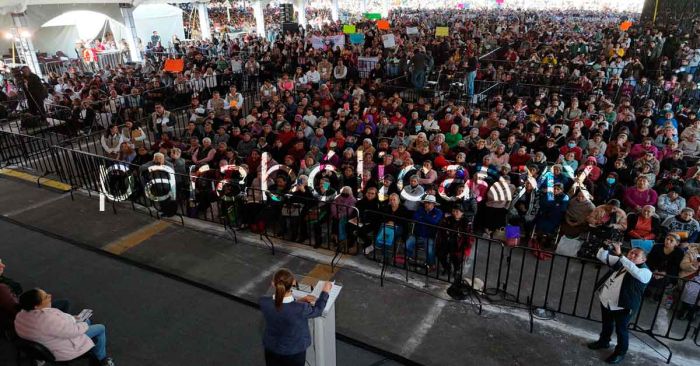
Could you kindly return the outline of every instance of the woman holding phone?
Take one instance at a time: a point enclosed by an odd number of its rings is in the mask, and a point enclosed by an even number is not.
[[[311,338],[308,326],[308,319],[321,316],[329,296],[332,286],[332,282],[326,282],[319,298],[309,295],[296,301],[292,295],[292,289],[297,283],[293,274],[288,269],[281,269],[273,275],[272,285],[275,292],[273,296],[265,296],[261,298],[260,303],[261,310],[265,319],[265,329],[263,337],[263,343],[265,350],[265,360],[267,366],[304,366],[306,358],[306,350],[311,344]]]

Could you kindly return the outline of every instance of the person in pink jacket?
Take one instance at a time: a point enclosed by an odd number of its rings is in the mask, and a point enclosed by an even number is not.
[[[106,337],[104,325],[79,321],[73,316],[51,307],[52,295],[40,289],[32,289],[20,294],[19,301],[21,311],[16,315],[14,323],[16,333],[20,338],[41,344],[51,352],[57,361],[70,361],[90,351],[102,366],[114,366],[113,360],[106,355]]]
[[[647,152],[652,152],[657,159],[661,158],[660,157],[660,153],[657,147],[653,145],[653,140],[647,136],[640,144],[635,144],[630,151],[629,156],[634,160],[642,157]]]
[[[650,189],[648,178],[645,176],[638,176],[636,179],[636,185],[632,187],[627,188],[623,196],[626,207],[635,212],[640,212],[643,207],[647,205],[655,206],[657,202],[658,196],[656,191]]]

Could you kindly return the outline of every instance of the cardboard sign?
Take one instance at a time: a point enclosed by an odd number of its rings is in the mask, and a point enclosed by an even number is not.
[[[316,36],[312,36],[311,41],[312,47],[315,49],[323,49],[327,47],[334,48],[338,46],[343,49],[345,41],[345,35],[337,35],[335,36],[328,36],[324,37]]]
[[[314,36],[312,36],[311,39],[311,43],[313,48],[316,49],[321,49],[325,47],[325,41],[324,37]]]
[[[378,57],[370,57],[360,56],[362,57],[358,57],[358,69],[361,74],[371,72],[371,71],[376,63],[380,61]]]
[[[83,59],[86,63],[95,62],[97,59],[96,53],[94,49],[90,48],[87,48],[83,50],[82,55]]]
[[[330,43],[330,44],[334,49],[338,45],[341,49],[344,48],[345,42],[345,36],[343,35],[336,35],[334,36],[328,36],[326,37],[326,41]]]
[[[438,37],[444,37],[449,36],[449,27],[436,27],[435,36]]]
[[[410,36],[411,35],[418,35],[419,33],[418,28],[416,27],[407,27],[406,30],[406,34]]]
[[[395,39],[394,35],[392,34],[384,34],[386,35],[382,35],[382,39],[384,48],[393,48],[396,46]]]
[[[365,42],[365,37],[363,33],[354,33],[356,34],[350,34],[349,36],[351,45],[352,44],[364,44]]]
[[[351,25],[347,24],[343,26],[343,33],[346,34],[352,34],[356,33],[356,27],[355,25]]]
[[[628,20],[623,22],[622,22],[619,27],[621,31],[626,31],[634,24],[630,21]]]
[[[382,18],[380,13],[365,13],[364,15],[366,19],[375,20],[379,20]]]
[[[182,59],[167,59],[165,62],[163,71],[169,72],[178,73],[182,72],[184,69],[184,60]]]
[[[386,20],[378,20],[376,23],[378,29],[381,30],[388,30],[390,29],[390,25],[388,21]]]

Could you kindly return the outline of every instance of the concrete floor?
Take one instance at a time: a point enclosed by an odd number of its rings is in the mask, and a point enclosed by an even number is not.
[[[383,288],[379,285],[377,264],[359,257],[343,259],[340,269],[333,273],[328,268],[332,254],[279,243],[275,256],[255,236],[240,233],[239,244],[198,224],[188,222],[186,228],[174,223],[162,224],[147,215],[133,212],[129,206],[120,207],[117,214],[99,211],[97,199],[76,195],[74,201],[67,197],[55,198],[58,194],[21,182],[0,178],[0,213],[18,222],[89,248],[106,248],[120,253],[120,258],[251,301],[256,301],[267,289],[270,275],[279,267],[288,267],[299,275],[332,278],[345,286],[336,309],[337,333],[401,356],[418,364],[435,365],[562,365],[597,365],[607,354],[587,350],[584,343],[597,337],[598,323],[560,317],[552,321],[535,321],[534,332],[530,334],[527,311],[512,307],[486,305],[481,316],[469,303],[446,300],[444,284],[432,280],[425,287],[420,276],[412,276],[407,284],[397,270],[390,272]],[[62,249],[52,253],[37,246],[34,260],[49,270],[64,263],[75,271],[71,289],[91,305],[93,294],[112,299],[115,304],[130,300],[122,306],[138,307],[138,311],[125,311],[120,306],[105,319],[122,316],[130,320],[113,326],[131,337],[115,335],[109,341],[114,350],[130,350],[146,360],[154,360],[182,350],[172,345],[163,344],[158,332],[146,324],[162,321],[167,331],[202,339],[205,349],[219,356],[238,357],[230,345],[254,354],[259,343],[260,325],[252,322],[254,309],[240,319],[223,310],[211,294],[179,283],[173,294],[167,288],[125,275],[125,282],[117,284],[111,278],[122,277],[115,273],[107,277],[99,266],[81,265],[85,260],[65,258]],[[658,365],[662,359],[634,338],[627,362],[642,365]],[[700,364],[696,347],[685,344],[674,344],[674,364]],[[0,252],[40,244],[22,244],[25,233],[1,238]],[[203,316],[208,322],[198,323],[200,319],[180,320],[200,304],[213,314]],[[339,362],[358,365],[363,353],[352,349],[345,357],[339,353]],[[240,362],[223,364],[260,364],[243,354]],[[222,323],[228,331],[234,323],[238,332],[220,332]],[[98,255],[95,263],[115,260]],[[174,319],[185,323],[184,329],[172,324]],[[169,364],[190,365],[184,361]],[[247,339],[239,344],[238,335]],[[50,248],[71,246],[54,244]],[[130,270],[148,273],[140,268]],[[143,332],[145,337],[132,337]]]
[[[264,365],[261,339],[263,320],[257,309],[210,292],[94,252],[87,251],[70,244],[4,221],[0,221],[0,230],[3,234],[0,253],[4,262],[8,265],[7,275],[22,282],[25,288],[40,287],[52,293],[54,297],[72,300],[73,313],[90,307],[95,313],[93,320],[106,325],[108,337],[108,351],[119,365]],[[337,341],[338,365],[399,365],[384,357],[346,343]],[[14,353],[3,339],[0,346],[0,365],[14,365]]]

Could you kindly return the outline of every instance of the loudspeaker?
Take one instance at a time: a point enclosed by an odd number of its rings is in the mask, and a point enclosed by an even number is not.
[[[292,4],[286,3],[282,3],[284,4],[280,4],[281,14],[281,20],[283,23],[288,22],[292,22],[293,20],[293,16],[294,12]]]
[[[289,22],[286,22],[282,23],[282,30],[285,35],[288,32],[294,33],[298,33],[299,31],[299,27],[298,23]]]
[[[20,117],[21,128],[24,129],[35,128],[40,127],[42,121],[42,117],[38,115],[33,115],[29,113],[23,113]]]

